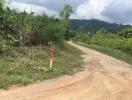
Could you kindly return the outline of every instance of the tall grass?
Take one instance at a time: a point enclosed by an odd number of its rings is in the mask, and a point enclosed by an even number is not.
[[[79,69],[80,69],[81,61],[81,51],[67,44],[64,44],[63,48],[58,47],[60,46],[55,46],[55,55],[54,59],[53,68],[54,69],[52,72],[48,71],[49,67],[49,52],[50,47],[48,46],[40,45],[42,46],[24,47],[17,47],[12,49],[5,53],[0,56],[0,88],[7,88],[12,85],[18,84],[25,85],[29,83],[32,83],[37,81],[41,81],[45,79],[53,78],[62,75],[69,74],[74,72],[74,68]]]
[[[88,44],[81,42],[75,42],[78,43],[80,45],[93,49],[94,49],[101,52],[116,58],[126,62],[130,64],[132,64],[132,54],[128,53],[118,49],[114,49],[110,47],[106,46],[102,46],[94,44]]]

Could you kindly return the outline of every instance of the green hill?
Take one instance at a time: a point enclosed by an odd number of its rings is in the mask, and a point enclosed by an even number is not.
[[[89,20],[82,20],[76,19],[72,19],[71,18],[70,23],[71,27],[70,25],[72,31],[88,32],[95,32],[99,30],[99,29],[103,27],[109,32],[115,32],[113,33],[120,31],[129,25],[115,24],[117,23],[110,23],[98,20],[93,19]]]

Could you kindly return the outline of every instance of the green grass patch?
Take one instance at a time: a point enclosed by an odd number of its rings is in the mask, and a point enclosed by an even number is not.
[[[55,47],[55,54],[53,66],[53,71],[47,71],[48,68],[49,70],[49,55],[50,47],[46,46],[28,47],[21,47],[14,48],[6,53],[0,55],[0,88],[8,88],[9,86],[19,84],[24,85],[38,81],[42,81],[43,80],[52,78],[67,74],[70,74],[74,72],[75,70],[73,69],[81,69],[82,59],[81,54],[83,54],[79,50],[68,44],[64,44],[61,48],[58,46]]]
[[[80,42],[75,42],[78,44],[89,48],[94,49],[101,52],[116,58],[126,62],[130,64],[132,64],[132,54],[131,53],[127,53],[118,49],[114,49],[106,46],[102,47],[104,46],[101,46],[93,44],[88,44]]]

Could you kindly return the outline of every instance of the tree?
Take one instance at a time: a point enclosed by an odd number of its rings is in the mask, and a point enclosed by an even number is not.
[[[119,34],[120,35],[124,36],[126,38],[132,37],[132,27],[130,27],[132,26],[128,27],[122,30]]]
[[[0,3],[0,36],[3,30],[4,24],[4,9],[3,4],[4,6],[4,0],[1,0]]]
[[[4,0],[1,0],[0,3],[0,25],[2,23],[3,19],[3,12]]]
[[[4,2],[4,0],[0,0],[0,9],[3,9],[4,7],[5,0]]]
[[[103,27],[97,31],[96,34],[98,34],[103,35],[101,34],[106,35],[108,33],[106,29]]]
[[[0,0],[0,21],[2,21],[3,14],[4,6],[4,0]]]
[[[66,4],[64,8],[60,13],[60,17],[64,26],[65,36],[66,39],[69,39],[70,35],[69,28],[70,30],[69,18],[70,16],[73,12],[72,7],[68,4]]]

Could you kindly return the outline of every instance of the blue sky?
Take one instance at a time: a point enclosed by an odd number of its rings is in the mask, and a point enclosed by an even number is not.
[[[66,2],[72,5],[74,12],[71,17],[71,18],[78,19],[97,19],[110,22],[126,24],[132,24],[132,0],[7,0],[8,2],[8,4],[7,4],[10,8],[19,10],[20,11],[26,10],[27,12],[31,12],[31,10],[37,14],[40,14],[45,13],[49,15],[50,16],[58,16],[58,13],[63,9],[65,2]]]

